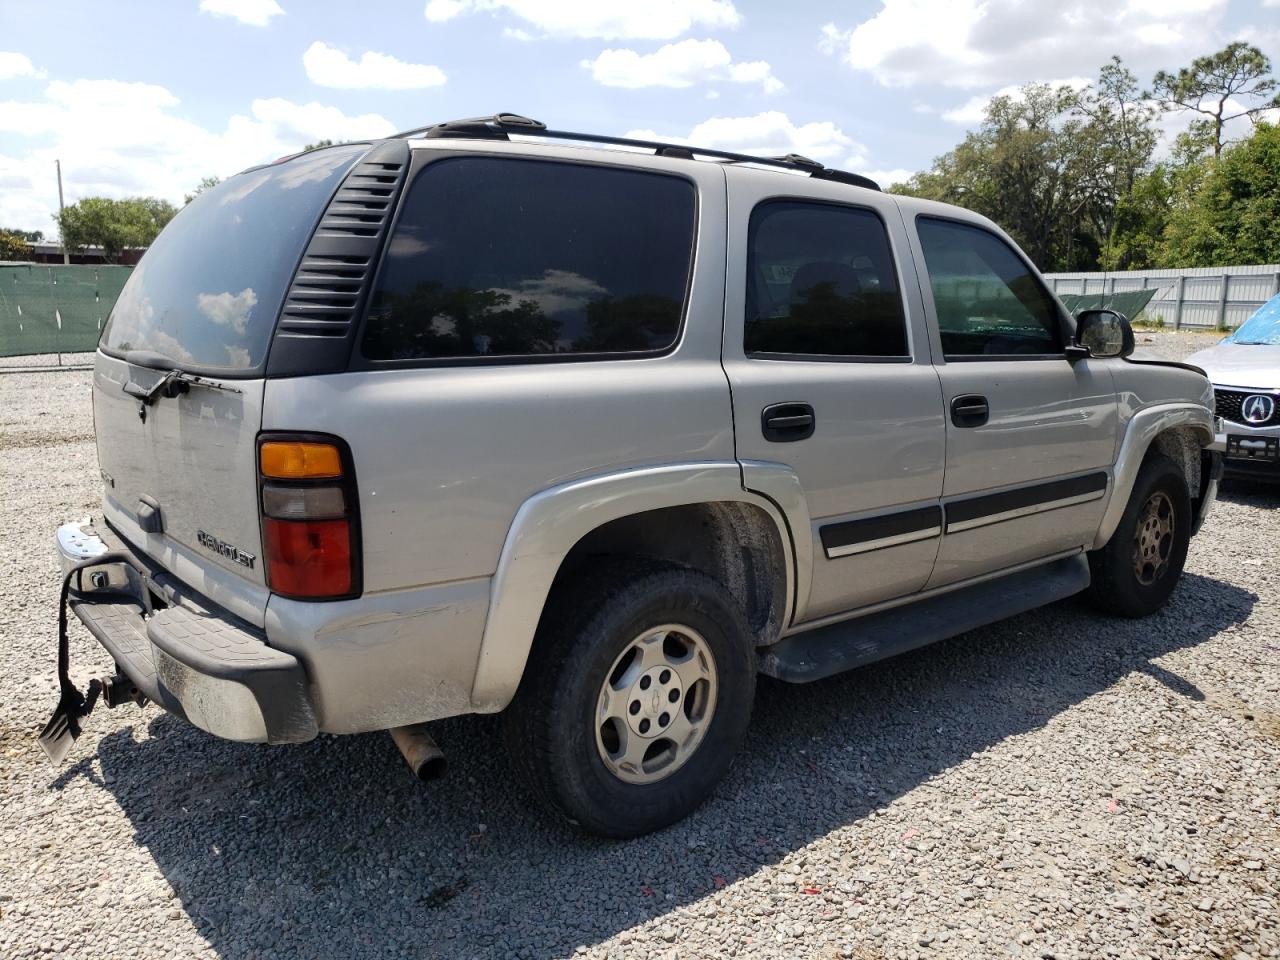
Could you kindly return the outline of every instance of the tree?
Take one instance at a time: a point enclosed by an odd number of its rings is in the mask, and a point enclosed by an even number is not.
[[[335,145],[335,141],[331,139],[322,139],[314,143],[305,144],[301,152],[305,153]]]
[[[0,229],[0,261],[23,261],[32,259],[33,251],[27,233],[23,231]]]
[[[962,205],[990,217],[1006,229],[1041,269],[1071,268],[1093,263],[1100,243],[1086,229],[1085,215],[1096,194],[1091,178],[1098,162],[1097,138],[1083,135],[1087,120],[1077,112],[1077,95],[1070,88],[1027,83],[1015,96],[997,96],[989,103],[983,124],[951,152],[936,159],[931,169],[910,179],[898,192]]]
[[[1135,179],[1132,189],[1118,198],[1113,216],[1112,227],[1101,253],[1099,265],[1105,270],[1134,270],[1155,268],[1161,264],[1163,237],[1179,188],[1180,171],[1172,164],[1159,164]]]
[[[1081,171],[1084,181],[1079,187],[1086,197],[1085,212],[1102,247],[1103,256],[1112,239],[1118,209],[1124,199],[1132,194],[1138,181],[1149,169],[1156,144],[1155,111],[1141,92],[1137,79],[1123,64],[1119,57],[1113,56],[1110,62],[1102,67],[1097,83],[1081,91],[1076,100],[1075,111],[1084,120],[1080,132],[1092,155]]]
[[[1259,122],[1250,138],[1226,147],[1216,161],[1212,161],[1187,200],[1173,206],[1165,232],[1162,253],[1165,263],[1191,267],[1251,263],[1272,263],[1280,261],[1280,126]]]
[[[1212,147],[1214,156],[1220,155],[1226,143],[1224,129],[1228,122],[1243,117],[1254,119],[1265,110],[1280,106],[1280,84],[1269,76],[1272,67],[1269,60],[1258,48],[1237,40],[1216,53],[1198,58],[1174,75],[1161,70],[1154,77],[1154,96],[1167,111],[1186,110],[1202,115],[1193,123],[1191,137]]]
[[[190,203],[199,195],[205,191],[218,185],[221,181],[219,177],[215,176],[205,176],[192,192],[184,196],[184,206]]]
[[[106,262],[117,262],[120,254],[127,247],[147,247],[177,212],[168,201],[153,197],[137,197],[118,200],[101,197],[88,197],[65,208],[57,217],[63,241],[68,249],[78,251],[93,245],[102,246]]]
[[[44,232],[39,230],[28,231],[17,228],[6,228],[0,227],[0,234],[12,234],[22,238],[27,242],[32,244],[43,242],[44,238]]]

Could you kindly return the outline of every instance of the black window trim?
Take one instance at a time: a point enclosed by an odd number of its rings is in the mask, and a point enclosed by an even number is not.
[[[906,287],[899,257],[886,220],[877,208],[864,204],[852,203],[808,196],[787,194],[770,196],[756,202],[748,218],[746,237],[747,268],[749,272],[753,221],[761,208],[770,204],[794,202],[861,211],[871,213],[881,224],[898,283],[898,295],[902,310],[902,319],[907,341],[908,354],[887,356],[847,354],[797,354],[766,351],[748,351],[745,346],[747,321],[745,307],[745,291],[742,330],[742,351],[746,359],[767,361],[910,364],[916,362],[915,347],[905,293]]]
[[[353,341],[347,370],[352,372],[363,371],[488,366],[511,366],[550,363],[576,363],[610,361],[646,360],[668,356],[676,352],[684,342],[694,276],[698,268],[698,242],[702,221],[701,189],[695,178],[673,171],[652,169],[623,163],[602,163],[584,159],[534,156],[494,151],[454,151],[414,149],[410,167],[377,266]],[[413,358],[380,360],[367,357],[363,351],[363,343],[371,307],[386,267],[386,252],[395,234],[415,180],[434,162],[460,158],[502,159],[523,162],[580,166],[645,173],[685,181],[693,190],[694,202],[689,254],[689,264],[679,320],[675,335],[670,345],[656,350],[571,353],[566,354],[487,355],[470,357]]]
[[[1002,244],[1016,256],[1029,270],[1034,282],[1055,309],[1059,321],[1058,325],[1063,349],[1060,353],[1014,354],[951,355],[941,350],[941,363],[946,363],[1066,360],[1066,347],[1071,341],[1075,329],[1067,323],[1068,317],[1063,306],[1056,296],[1044,283],[1040,272],[1020,248],[985,225],[964,219],[927,213],[917,213],[913,219],[913,228],[919,241],[919,221],[924,219],[966,227],[986,234]],[[924,252],[923,242],[920,240],[921,262],[920,266],[930,291],[930,299],[933,304],[933,319],[941,347],[942,330],[938,319],[937,304],[932,291],[932,282]]]

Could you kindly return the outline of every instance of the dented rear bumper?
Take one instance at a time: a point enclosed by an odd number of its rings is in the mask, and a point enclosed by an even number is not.
[[[317,725],[305,669],[294,655],[268,646],[262,632],[222,611],[146,560],[107,527],[87,520],[61,526],[55,539],[65,575],[79,565],[67,592],[68,607],[114,660],[118,671],[128,677],[141,695],[209,733],[235,741],[279,743],[305,742],[317,736]],[[100,556],[108,561],[99,566],[92,561]]]

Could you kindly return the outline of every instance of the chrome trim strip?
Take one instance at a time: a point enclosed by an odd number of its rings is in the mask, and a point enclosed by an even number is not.
[[[1022,517],[1101,499],[1108,492],[1104,489],[1071,497],[1048,501],[1016,509],[953,523],[948,521],[946,528],[947,533],[955,533]]]
[[[935,538],[941,535],[943,528],[939,525],[929,528],[845,545],[826,549],[827,559],[832,559],[869,552],[880,549]]]

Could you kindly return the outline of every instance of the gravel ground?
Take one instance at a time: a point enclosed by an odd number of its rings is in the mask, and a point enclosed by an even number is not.
[[[491,717],[436,723],[451,775],[426,788],[411,779],[386,735],[320,739],[302,747],[272,748],[221,743],[150,708],[95,712],[67,767],[50,768],[32,740],[53,706],[56,569],[49,542],[55,524],[93,510],[98,494],[86,372],[0,374],[0,528],[4,537],[0,638],[7,668],[0,677],[0,956],[302,958],[325,957],[857,957],[1280,957],[1280,489],[1231,485],[1192,548],[1185,580],[1167,611],[1138,623],[1103,619],[1072,600],[870,668],[803,688],[762,681],[748,745],[727,781],[693,818],[655,836],[621,844],[588,840],[543,818],[497,754]],[[1174,357],[1217,338],[1140,333],[1143,351]],[[77,623],[71,661],[81,679],[108,664]]]

